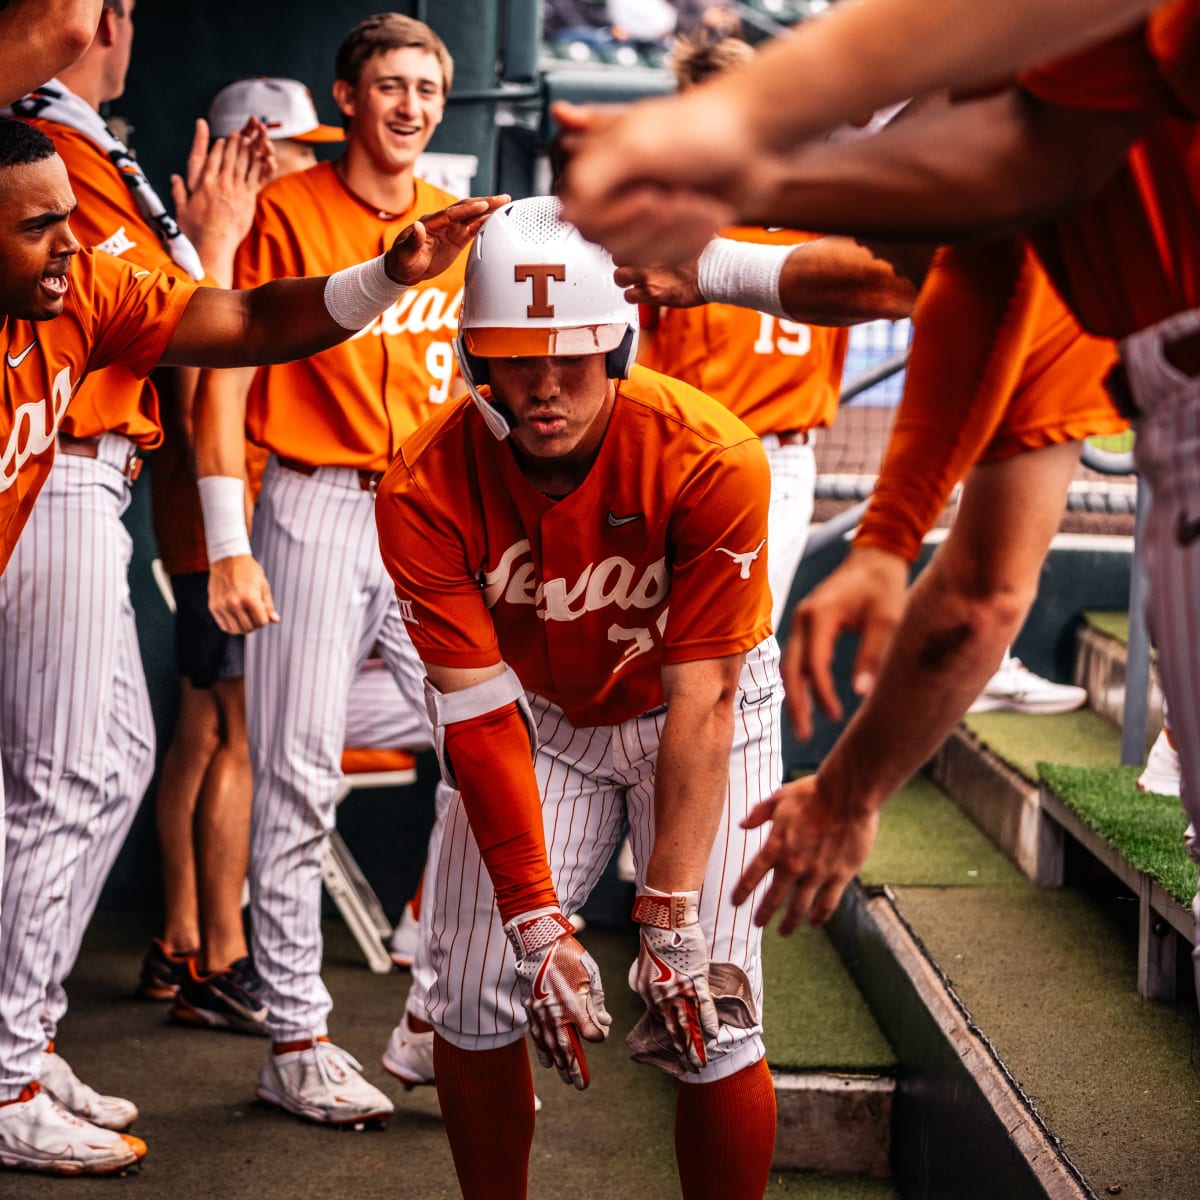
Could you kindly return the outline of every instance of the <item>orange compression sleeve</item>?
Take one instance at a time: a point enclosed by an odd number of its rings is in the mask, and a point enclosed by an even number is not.
[[[871,504],[855,543],[877,546],[912,562],[959,480],[983,454],[1001,424],[1019,380],[1029,346],[1039,287],[1047,286],[1030,250],[1016,239],[995,243],[940,249],[914,312],[915,334],[904,391]]]
[[[497,907],[504,922],[531,909],[558,904],[547,856],[539,790],[531,758],[528,729],[514,702],[486,714],[451,724],[445,729],[445,749],[455,774],[471,828],[495,890]]]

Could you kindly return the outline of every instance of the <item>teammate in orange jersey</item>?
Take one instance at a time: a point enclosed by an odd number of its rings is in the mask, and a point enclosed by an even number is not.
[[[81,251],[68,222],[76,204],[64,164],[47,137],[22,120],[0,119],[0,311],[5,317],[4,403],[0,410],[0,567],[4,566],[53,461],[56,430],[82,380],[90,371],[121,363],[144,376],[157,364],[238,366],[316,352],[363,328],[407,285],[444,269],[461,251],[497,199],[466,202],[400,232],[387,256],[328,278],[284,280],[247,292],[223,291],[132,266],[103,253]],[[71,1116],[39,1088],[37,1066],[26,1059],[27,1074],[16,1079],[8,1061],[0,1065],[0,1165],[95,1174],[124,1168],[140,1159],[145,1145]],[[81,862],[76,827],[90,820],[82,811],[55,834],[43,828],[46,867],[40,880],[27,880],[40,900],[32,914],[34,930],[68,918],[61,910]],[[0,610],[0,620],[33,626],[56,620],[61,609],[54,597],[14,596]],[[6,1026],[43,1050],[37,1004],[6,1016]],[[69,815],[82,790],[65,777],[55,791],[56,810]],[[29,935],[22,929],[5,934],[6,948]],[[43,548],[48,555],[63,552],[53,540]],[[52,723],[58,719],[52,710],[37,719]]]
[[[400,687],[408,728],[400,744],[419,749],[431,739],[419,664],[378,552],[373,515],[373,490],[401,441],[448,400],[455,380],[452,340],[462,282],[458,265],[410,290],[359,336],[326,354],[262,372],[206,376],[198,394],[197,459],[207,536],[212,610],[224,630],[247,633],[266,624],[247,644],[246,700],[254,779],[250,872],[253,958],[264,979],[273,1047],[259,1077],[258,1096],[314,1123],[355,1125],[388,1117],[393,1105],[327,1037],[331,999],[321,979],[320,861],[335,812],[349,693],[359,667],[376,645]],[[368,18],[351,31],[336,55],[334,96],[348,129],[344,155],[277,180],[262,192],[254,225],[236,260],[238,283],[336,268],[377,250],[413,215],[450,198],[414,174],[416,163],[442,119],[453,67],[441,39],[425,24],[392,12]],[[241,506],[246,438],[270,451],[254,521],[252,557]],[[211,497],[228,492],[234,537],[221,536]]]
[[[433,911],[428,948],[434,981],[425,1002],[435,1027],[436,1082],[461,1189],[468,1198],[524,1197],[533,1129],[533,1089],[522,1035],[528,1028],[541,1062],[581,1089],[590,1081],[582,1042],[604,1040],[611,1025],[595,963],[575,939],[568,917],[583,903],[628,828],[636,864],[640,950],[630,977],[647,1010],[627,1040],[633,1055],[678,1077],[676,1150],[684,1197],[758,1197],[766,1186],[774,1136],[774,1095],[762,1048],[760,944],[748,921],[734,922],[725,883],[758,837],[738,823],[778,777],[779,691],[765,559],[770,476],[760,440],[724,408],[686,385],[631,365],[636,346],[636,313],[611,281],[612,262],[560,219],[556,200],[536,197],[497,213],[470,253],[457,351],[472,392],[407,439],[380,487],[377,509],[381,546],[406,622],[428,672],[426,690],[445,778],[456,786],[434,865],[426,872],[424,905]]]
[[[100,15],[102,0],[10,0],[0,11],[0,82],[0,105],[8,104],[68,66],[82,55],[92,42]]]
[[[0,711],[10,819],[0,932],[0,1060],[17,1080],[27,1076],[33,1026],[19,1015],[39,1011],[43,1046],[53,1046],[68,1003],[62,982],[72,968],[96,902],[154,771],[155,732],[128,586],[129,536],[121,521],[143,453],[161,441],[160,386],[169,418],[188,405],[197,372],[163,369],[150,382],[116,364],[83,380],[58,430],[58,457],[31,521],[30,536],[18,545],[0,585],[0,606],[19,604],[22,598],[55,596],[60,620],[35,627],[11,621],[0,636]],[[189,232],[172,220],[136,161],[100,116],[99,108],[123,94],[133,41],[134,0],[106,2],[94,42],[76,63],[14,104],[13,110],[52,138],[67,168],[79,206],[71,223],[82,244],[140,267],[189,278],[206,273],[226,287],[231,282],[233,255],[253,216],[255,195],[270,165],[264,132],[219,141],[206,153],[206,131],[200,129],[189,162],[190,189],[179,195],[176,211]],[[35,915],[50,848],[70,835],[53,820],[61,779],[75,780],[68,820],[78,828],[78,860],[62,922],[41,923]],[[125,1128],[138,1114],[129,1100],[101,1096],[79,1081],[59,1053],[42,1054],[41,1084],[63,1107],[105,1128]],[[206,971],[226,967],[247,953],[244,942],[214,949],[230,956],[203,964]],[[39,718],[49,710],[62,714],[50,730]],[[246,997],[252,1011],[262,1005]]]
[[[221,631],[208,608],[208,566],[194,460],[194,411],[192,388],[182,388],[163,409],[163,442],[151,461],[151,492],[156,544],[174,599],[176,660],[180,677],[179,710],[156,790],[156,818],[164,887],[162,936],[154,938],[143,961],[138,991],[145,998],[173,1001],[171,1018],[193,1026],[263,1032],[265,1013],[244,930],[242,899],[248,861],[252,782],[244,697],[244,636]],[[316,164],[315,145],[343,140],[343,130],[321,124],[308,89],[298,80],[256,77],[230,84],[215,95],[208,109],[208,128],[215,139],[234,138],[255,119],[265,128],[274,155],[275,177]],[[248,445],[249,496],[256,497],[266,453]],[[249,231],[253,201],[242,233]]]

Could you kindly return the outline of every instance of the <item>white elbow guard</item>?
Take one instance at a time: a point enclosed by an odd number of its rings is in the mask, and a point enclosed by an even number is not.
[[[535,720],[523,687],[516,673],[506,663],[504,673],[467,688],[448,693],[441,692],[426,678],[424,687],[426,703],[433,728],[434,744],[443,779],[449,787],[458,788],[451,764],[445,750],[445,730],[447,726],[493,712],[515,702],[529,734],[531,755],[535,753],[538,745]]]
[[[203,520],[208,560],[210,565],[228,557],[251,554],[245,515],[245,481],[239,477],[207,476],[197,480]]]
[[[780,300],[779,284],[784,264],[794,249],[795,245],[768,245],[715,238],[705,248],[698,261],[698,287],[705,301],[733,304],[750,308],[785,319],[790,319]]]
[[[385,264],[386,256],[382,255],[375,259],[338,271],[328,276],[324,291],[324,301],[331,318],[342,327],[355,332],[361,330],[382,313],[407,289],[406,285],[398,284],[387,275]]]

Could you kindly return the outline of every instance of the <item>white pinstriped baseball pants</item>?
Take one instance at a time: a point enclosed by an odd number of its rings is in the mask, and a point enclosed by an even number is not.
[[[1162,353],[1162,345],[1200,329],[1199,309],[1179,314],[1122,342],[1122,356],[1141,415],[1134,421],[1136,465],[1151,487],[1151,507],[1145,524],[1144,549],[1150,579],[1148,617],[1170,713],[1170,728],[1182,765],[1182,802],[1190,822],[1188,851],[1200,863],[1200,849],[1193,831],[1200,828],[1200,377],[1189,377],[1170,364]],[[1200,944],[1193,950],[1193,965],[1200,996]],[[1195,918],[1200,927],[1200,893],[1192,904]]]
[[[663,708],[616,726],[577,729],[547,700],[530,693],[540,739],[535,762],[551,869],[563,912],[569,914],[581,908],[628,828],[640,882],[653,840],[654,766],[666,714]],[[421,920],[424,934],[407,1008],[432,1022],[444,1039],[466,1050],[486,1050],[510,1044],[523,1037],[528,1020],[520,1001],[511,949],[502,931],[492,889],[458,794],[452,792],[447,813],[434,832],[424,886]],[[765,884],[744,905],[735,908],[728,898],[734,884],[765,838],[767,829],[743,830],[739,823],[753,806],[776,790],[781,780],[781,688],[776,640],[770,637],[747,655],[737,695],[726,810],[717,833],[701,895],[700,920],[708,936],[710,959],[739,965],[750,979],[761,1023],[749,1030],[722,1027],[717,1044],[722,1050],[691,1082],[710,1082],[735,1073],[763,1057],[761,934],[751,918]],[[608,988],[627,986],[623,978],[605,981]]]
[[[803,553],[813,515],[816,468],[812,439],[815,435],[810,432],[808,444],[780,444],[777,435],[763,435],[762,442],[771,472],[771,492],[768,519],[767,567],[772,599],[772,626],[778,632],[781,626],[794,577]]]
[[[332,827],[352,680],[376,644],[398,685],[397,710],[409,717],[402,745],[418,749],[432,744],[423,695],[424,670],[402,622],[393,587],[379,552],[372,493],[362,490],[355,470],[322,467],[310,477],[283,467],[272,457],[268,462],[254,523],[253,549],[268,578],[281,620],[247,638],[246,665],[247,724],[254,774],[250,878],[254,960],[266,984],[269,1031],[277,1042],[326,1035],[331,999],[321,979],[321,859]]]
[[[0,1099],[10,1099],[40,1073],[41,1055],[67,1005],[61,983],[72,966],[102,887],[153,773],[154,731],[127,580],[132,541],[119,519],[130,498],[124,471],[131,447],[127,439],[111,434],[101,440],[98,459],[59,455],[0,585],[0,733],[7,798],[6,870],[0,912]]]

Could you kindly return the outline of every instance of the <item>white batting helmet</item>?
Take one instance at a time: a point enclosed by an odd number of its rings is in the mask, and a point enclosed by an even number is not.
[[[627,302],[613,279],[614,265],[606,251],[584,239],[576,228],[562,219],[560,202],[555,197],[536,197],[515,202],[491,215],[469,250],[456,350],[463,376],[492,433],[503,440],[512,426],[504,409],[479,393],[479,387],[488,382],[487,359],[501,357],[577,356],[604,352],[609,378],[627,378],[636,354],[638,328],[637,308]]]

